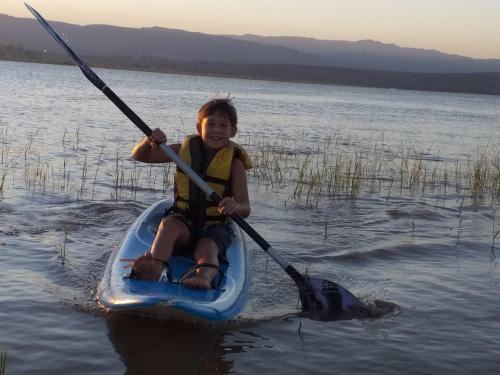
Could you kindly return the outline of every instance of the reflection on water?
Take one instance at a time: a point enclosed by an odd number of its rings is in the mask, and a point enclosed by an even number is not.
[[[119,314],[106,314],[106,320],[110,339],[126,366],[128,374],[158,374],[162,373],[179,374],[228,374],[233,367],[233,361],[226,358],[227,351],[224,345],[224,330],[217,326],[197,325],[190,325],[179,322]],[[242,346],[232,345],[230,349],[230,353],[238,353],[244,350]]]
[[[156,374],[166,372],[174,374],[226,374],[234,370],[234,355],[254,350],[273,349],[273,342],[257,332],[258,321],[246,321],[210,325],[201,323],[194,324],[155,318],[113,313],[109,312],[105,316],[109,337],[125,366],[128,374]],[[365,320],[367,329],[376,329],[368,322],[375,319],[394,317],[400,312],[399,307],[393,303],[381,301],[374,301],[366,305],[367,309],[358,313],[332,316],[322,312],[291,314],[264,321],[269,325],[281,325],[285,322],[296,327],[298,337],[304,341],[301,330],[303,320],[322,322],[357,319]]]

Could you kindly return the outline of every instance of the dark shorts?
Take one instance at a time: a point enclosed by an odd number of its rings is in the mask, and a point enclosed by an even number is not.
[[[191,242],[186,248],[176,248],[174,252],[175,255],[191,255],[194,251],[197,242],[204,238],[208,238],[214,241],[219,251],[218,255],[219,259],[224,260],[226,259],[226,251],[233,239],[235,234],[230,224],[226,222],[201,225],[194,223],[183,215],[176,213],[166,213],[163,218],[171,217],[184,223],[188,228],[190,232]]]

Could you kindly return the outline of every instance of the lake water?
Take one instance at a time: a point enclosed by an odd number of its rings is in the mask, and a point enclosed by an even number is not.
[[[467,189],[428,188],[417,191],[405,188],[394,189],[388,179],[380,178],[377,189],[365,187],[354,200],[344,196],[329,197],[322,193],[317,205],[293,195],[294,180],[269,181],[264,167],[248,175],[253,210],[248,222],[298,269],[336,281],[367,302],[382,300],[398,306],[383,316],[323,321],[299,313],[296,288],[279,267],[248,239],[254,273],[249,304],[236,320],[219,325],[188,324],[150,318],[107,314],[95,303],[95,292],[108,258],[135,217],[149,205],[172,191],[169,170],[135,164],[127,157],[141,134],[75,67],[0,62],[0,178],[5,175],[0,203],[0,349],[7,348],[7,374],[45,373],[50,374],[150,374],[253,374],[258,372],[277,374],[491,374],[500,372],[500,276],[496,257],[500,217],[497,199],[472,200]],[[97,70],[102,79],[152,127],[162,127],[173,141],[193,132],[197,108],[210,97],[232,95],[239,112],[239,141],[256,155],[259,147],[275,146],[286,139],[286,156],[312,152],[326,139],[334,139],[339,153],[372,152],[377,148],[392,156],[403,150],[418,150],[438,166],[470,163],[484,150],[499,153],[500,97],[300,84],[106,70]]]

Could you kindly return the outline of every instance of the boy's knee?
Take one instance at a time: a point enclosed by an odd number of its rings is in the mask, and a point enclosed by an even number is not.
[[[172,235],[179,234],[180,234],[186,229],[184,224],[177,220],[169,218],[165,218],[161,220],[158,230],[162,232],[167,232]]]

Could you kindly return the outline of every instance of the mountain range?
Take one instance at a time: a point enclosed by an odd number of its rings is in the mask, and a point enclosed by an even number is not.
[[[405,47],[368,40],[350,42],[297,37],[268,37],[253,35],[214,35],[160,27],[132,28],[104,25],[78,25],[55,21],[49,21],[80,55],[103,66],[134,67],[138,69],[206,74],[216,71],[217,75],[242,76],[246,78],[255,78],[363,85],[359,78],[354,81],[331,79],[333,75],[342,78],[343,74],[353,78],[357,76],[369,77],[367,86],[413,88],[421,89],[426,86],[419,82],[416,86],[411,84],[402,87],[398,83],[404,75],[406,83],[437,74],[450,83],[459,76],[462,81],[472,80],[467,87],[461,88],[456,85],[449,90],[445,87],[428,89],[469,92],[471,87],[490,83],[487,89],[480,88],[472,92],[500,93],[500,81],[496,80],[500,73],[500,59],[479,59],[443,53],[438,51]],[[35,19],[14,17],[0,14],[0,50],[4,51],[0,58],[28,60],[58,62],[63,54],[61,49],[41,27]],[[483,77],[481,82],[471,82],[478,77]],[[291,76],[283,75],[283,70],[288,71]],[[383,77],[392,78],[384,83]]]

